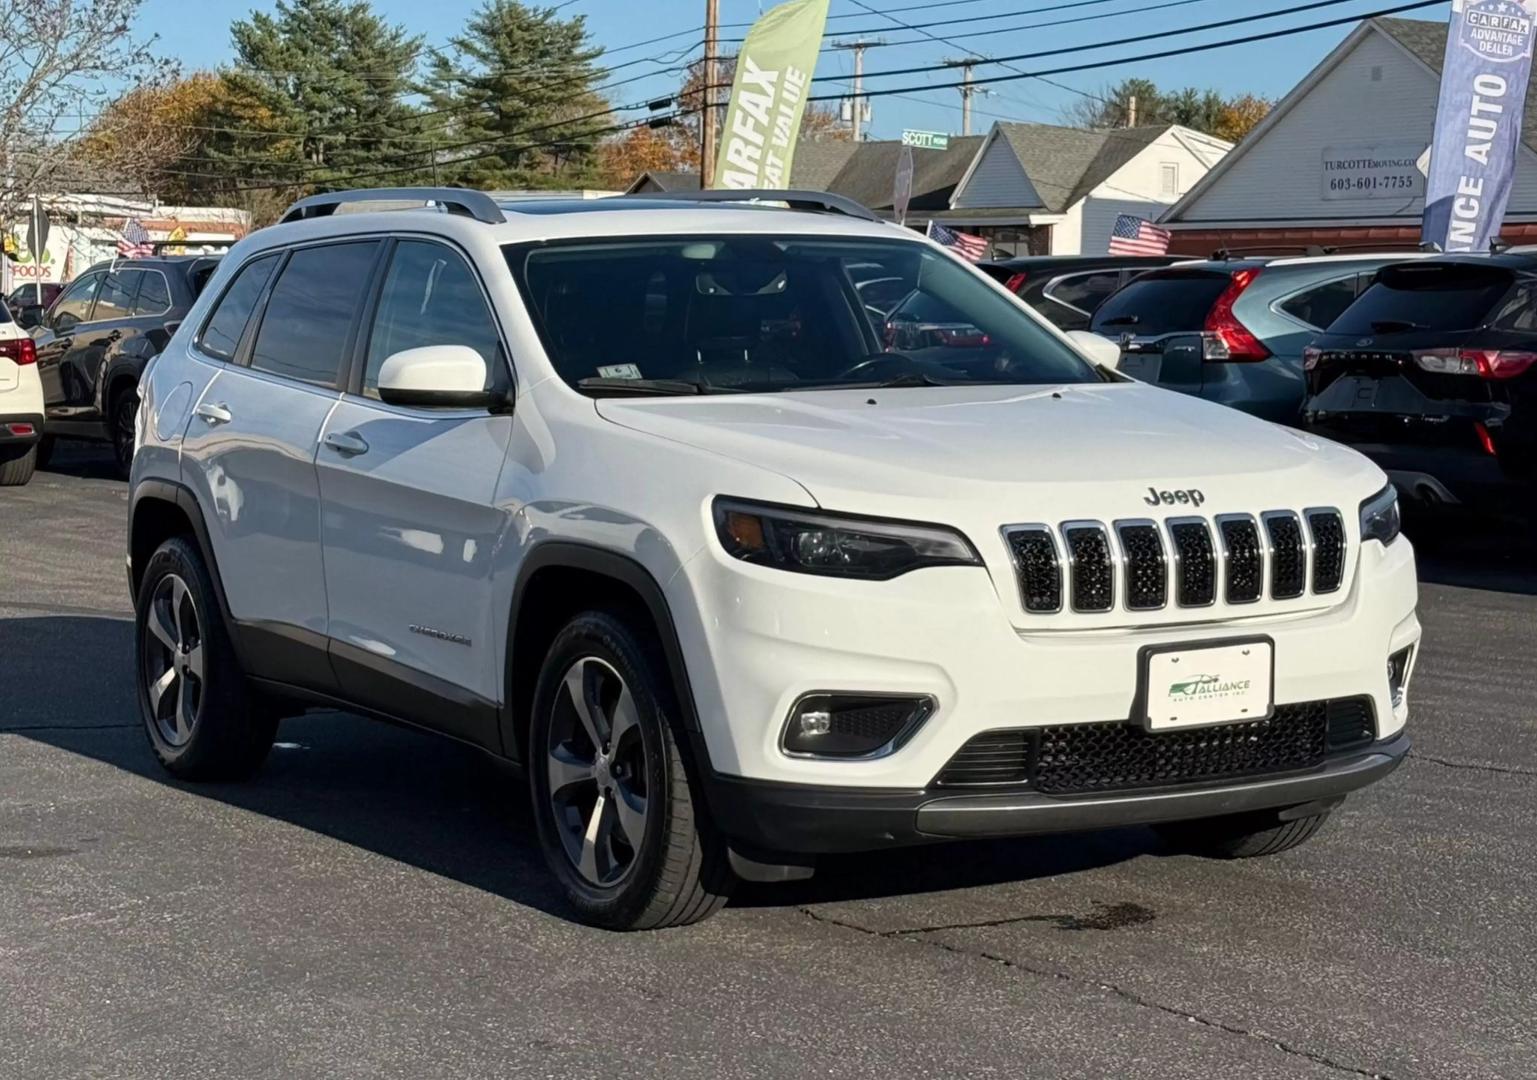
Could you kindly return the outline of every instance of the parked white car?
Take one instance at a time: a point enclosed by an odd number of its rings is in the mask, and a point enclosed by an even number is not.
[[[5,303],[0,300],[0,486],[21,486],[30,480],[36,467],[37,447],[42,435],[44,419],[44,399],[36,361],[37,355],[33,339],[15,320]]]
[[[1408,751],[1406,693],[1419,636],[1414,559],[1384,473],[1355,452],[1116,375],[986,277],[935,245],[832,196],[718,193],[665,199],[497,203],[475,191],[415,190],[433,209],[332,214],[339,205],[413,195],[401,190],[316,196],[238,244],[145,378],[131,483],[130,577],[138,611],[138,696],[152,748],[171,772],[190,779],[251,774],[269,750],[278,718],[308,704],[340,706],[444,733],[526,767],[542,849],[571,903],[586,920],[624,929],[687,923],[717,910],[737,877],[774,881],[806,876],[819,856],[938,840],[1154,823],[1177,845],[1221,856],[1269,854],[1306,840],[1348,793],[1388,774]],[[925,319],[966,333],[908,335],[861,302],[847,268],[904,281]]]

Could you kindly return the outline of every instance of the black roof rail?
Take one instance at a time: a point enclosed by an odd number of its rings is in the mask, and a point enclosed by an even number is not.
[[[723,202],[754,203],[782,203],[796,210],[839,213],[862,220],[878,222],[883,220],[870,209],[852,199],[832,193],[799,189],[707,189],[697,191],[651,192],[629,194],[620,197],[641,200],[657,200],[712,203]]]
[[[168,247],[232,247],[237,241],[233,239],[216,238],[218,239],[200,239],[158,240],[149,242],[152,251],[158,254]],[[206,254],[201,251],[188,254]]]
[[[1274,255],[1284,252],[1296,252],[1306,255],[1319,253],[1314,245],[1302,245],[1259,245],[1247,247],[1227,247],[1219,248],[1212,253],[1211,259],[1215,261],[1224,261],[1246,255]]]
[[[358,203],[389,201],[414,201],[436,204],[449,213],[469,217],[486,224],[502,224],[507,220],[504,212],[490,196],[475,189],[436,187],[402,187],[346,190],[310,196],[291,205],[278,220],[280,224],[331,215],[342,205]]]

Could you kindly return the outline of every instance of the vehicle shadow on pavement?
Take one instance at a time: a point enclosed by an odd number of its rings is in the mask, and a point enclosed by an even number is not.
[[[1525,595],[1537,595],[1537,547],[1529,527],[1517,523],[1465,515],[1434,515],[1410,514],[1405,519],[1405,533],[1414,544],[1420,582]]]
[[[479,751],[453,741],[338,712],[317,712],[283,721],[273,753],[258,776],[246,783],[189,784],[173,779],[155,762],[143,733],[134,699],[132,622],[98,617],[43,616],[0,620],[0,734],[22,737],[126,771],[151,782],[303,828],[557,916],[570,917],[538,852],[524,781]],[[742,886],[736,906],[765,907],[943,891],[1075,872],[1158,851],[1157,841],[1149,830],[1131,829],[1099,834],[951,845],[939,859],[932,847],[828,859],[813,880],[786,886]]]
[[[88,479],[121,481],[111,450],[106,444],[73,440],[59,440],[47,464],[38,467],[40,472],[55,473]]]

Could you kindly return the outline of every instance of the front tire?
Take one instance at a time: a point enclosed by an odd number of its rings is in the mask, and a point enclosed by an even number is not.
[[[558,634],[547,655],[536,687],[528,753],[534,814],[543,854],[569,901],[584,921],[615,930],[651,929],[692,923],[711,915],[723,905],[733,882],[723,841],[710,826],[703,802],[689,776],[681,719],[663,661],[622,619],[604,611],[578,614]]]
[[[1319,831],[1329,818],[1330,810],[1290,820],[1279,820],[1274,812],[1235,815],[1227,817],[1165,823],[1155,827],[1168,845],[1178,851],[1212,858],[1231,859],[1253,858],[1276,854],[1299,846]]]
[[[33,444],[23,449],[16,447],[0,448],[0,486],[21,486],[27,484],[34,474],[37,458],[37,445]]]
[[[240,779],[254,773],[268,755],[276,735],[277,719],[267,704],[248,690],[220,612],[211,576],[198,549],[183,536],[166,540],[149,559],[138,593],[136,616],[136,681],[141,714],[152,751],[170,773],[186,780]]]

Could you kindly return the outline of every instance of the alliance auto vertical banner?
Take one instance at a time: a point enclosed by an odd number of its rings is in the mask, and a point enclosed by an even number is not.
[[[1537,0],[1453,0],[1438,102],[1421,240],[1434,243],[1445,251],[1487,251],[1491,240],[1497,237],[1512,187],[1533,54],[1533,26]]]
[[[715,188],[788,188],[794,151],[826,22],[829,0],[791,0],[768,11],[753,25],[739,53],[715,171]]]

